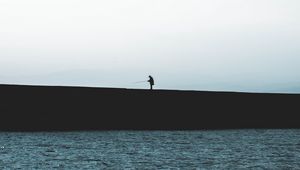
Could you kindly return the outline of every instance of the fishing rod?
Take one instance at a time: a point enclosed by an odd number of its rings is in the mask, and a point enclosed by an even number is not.
[[[135,83],[140,83],[147,82],[147,80],[143,81],[132,82]]]

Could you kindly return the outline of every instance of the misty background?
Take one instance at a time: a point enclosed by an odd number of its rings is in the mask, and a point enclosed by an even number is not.
[[[137,81],[147,80],[149,75],[153,76],[156,84],[154,88],[165,89],[230,91],[265,92],[279,92],[300,93],[300,13],[299,9],[300,1],[296,0],[162,0],[112,0],[108,1],[90,0],[53,0],[49,1],[33,0],[0,0],[0,84],[58,85],[132,88],[149,88],[147,83],[133,83]]]

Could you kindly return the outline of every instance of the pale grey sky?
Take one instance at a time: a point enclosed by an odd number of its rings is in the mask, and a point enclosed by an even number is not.
[[[147,79],[148,74],[153,75],[156,80],[156,88],[169,89],[213,90],[238,91],[281,92],[300,92],[300,0],[111,0],[107,1],[99,0],[0,0],[0,83],[18,84],[69,85],[96,86],[134,88],[148,88],[148,84],[135,84],[131,82]]]

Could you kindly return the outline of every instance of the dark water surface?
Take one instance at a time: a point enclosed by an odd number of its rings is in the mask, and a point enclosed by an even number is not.
[[[22,133],[0,132],[0,169],[75,169],[250,169],[300,169],[300,130],[238,130],[202,131],[106,131],[84,132],[54,132]]]

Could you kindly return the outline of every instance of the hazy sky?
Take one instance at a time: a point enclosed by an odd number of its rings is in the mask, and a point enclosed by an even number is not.
[[[108,0],[0,0],[0,83],[19,84],[72,85],[135,88],[148,88],[148,84],[136,84],[132,82],[146,79],[149,74],[153,75],[156,81],[156,88],[169,89],[218,90],[234,91],[287,92],[300,92],[300,0]]]

